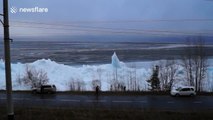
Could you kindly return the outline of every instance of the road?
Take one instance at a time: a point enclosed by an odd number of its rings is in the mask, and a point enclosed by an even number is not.
[[[185,97],[172,97],[168,95],[152,95],[136,96],[130,95],[132,96],[125,95],[121,96],[109,95],[102,95],[97,98],[96,96],[89,94],[91,95],[74,95],[70,94],[58,93],[54,95],[44,95],[38,94],[34,95],[29,93],[14,93],[13,96],[14,104],[15,106],[24,107],[41,107],[68,108],[104,108],[115,109],[113,108],[120,109],[147,109],[168,110],[178,110],[182,111],[187,110],[191,111],[202,110],[213,110],[213,96],[207,96]],[[6,102],[6,96],[4,93],[0,93],[0,106],[5,106]]]

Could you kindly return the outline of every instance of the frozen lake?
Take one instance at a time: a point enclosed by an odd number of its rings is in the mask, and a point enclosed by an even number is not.
[[[21,63],[31,62],[35,61],[39,59],[50,59],[59,63],[70,65],[94,64],[111,63],[111,57],[114,51],[116,52],[120,60],[124,62],[133,62],[150,61],[164,59],[179,59],[184,54],[184,50],[185,46],[182,44],[150,43],[146,43],[124,42],[113,42],[115,43],[107,42],[80,42],[58,41],[53,41],[49,42],[45,41],[14,41],[11,45],[11,53],[12,59],[11,57],[12,62],[23,62]],[[213,54],[213,45],[209,45],[205,50],[206,55],[212,58]],[[2,59],[4,54],[3,51],[3,43],[0,46],[0,56]]]

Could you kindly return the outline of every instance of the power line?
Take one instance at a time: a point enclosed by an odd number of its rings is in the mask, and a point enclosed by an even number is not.
[[[83,23],[140,23],[155,22],[213,22],[213,17],[212,19],[208,19],[204,18],[203,19],[195,18],[193,19],[153,19],[137,20],[104,20],[106,21],[102,20],[101,22],[101,20],[85,21],[71,21],[70,23],[78,24],[78,23],[82,24]],[[13,22],[24,22],[22,21],[14,20]],[[23,21],[26,22],[30,22],[28,21]],[[35,21],[34,23],[36,23]]]

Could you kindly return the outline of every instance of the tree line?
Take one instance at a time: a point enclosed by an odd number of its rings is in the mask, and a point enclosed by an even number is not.
[[[185,81],[185,85],[192,86],[194,86],[196,91],[199,92],[203,91],[207,88],[203,88],[210,82],[206,80],[207,75],[208,61],[208,57],[206,53],[205,40],[201,37],[197,37],[195,38],[188,38],[186,43],[183,47],[184,54],[182,55],[180,60],[166,60],[163,62],[161,61],[158,66],[157,64],[153,70],[153,73],[151,77],[147,82],[148,82],[152,91],[158,90],[163,90],[168,91],[166,90],[171,90],[173,86],[177,83],[180,83],[181,81]],[[183,76],[182,80],[177,78],[177,76],[181,74]],[[179,71],[180,68],[183,68],[183,71]]]

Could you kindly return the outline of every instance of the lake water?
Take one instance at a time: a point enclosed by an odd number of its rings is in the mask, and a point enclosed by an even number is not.
[[[50,41],[52,42],[44,41],[14,41],[11,45],[11,61],[14,62],[23,62],[21,63],[31,62],[35,61],[39,59],[50,59],[60,63],[71,65],[88,64],[95,64],[110,63],[112,54],[116,52],[120,60],[124,62],[129,62],[148,61],[164,59],[178,59],[182,57],[185,52],[185,48],[183,44],[179,44],[153,43],[117,42],[111,43],[113,42],[80,42],[58,41]],[[213,57],[213,46],[208,46],[205,50],[206,56]],[[0,53],[0,57],[3,58],[4,53],[3,44],[1,44],[0,47],[1,52]]]

